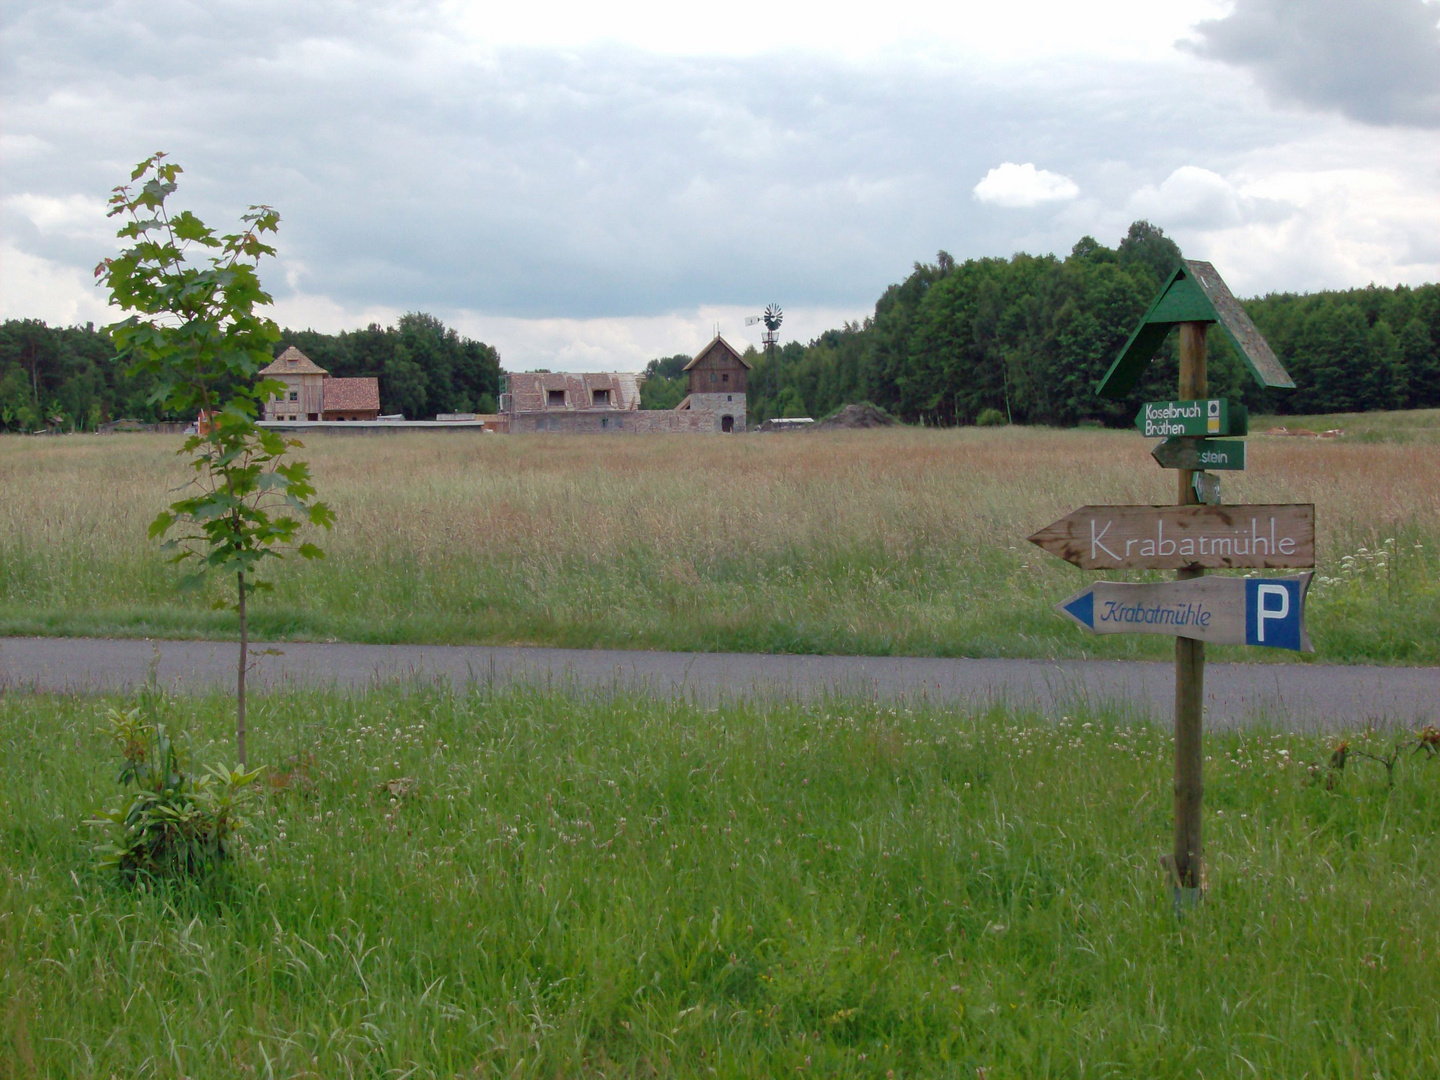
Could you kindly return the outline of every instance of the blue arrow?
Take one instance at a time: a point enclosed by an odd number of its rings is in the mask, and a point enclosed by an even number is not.
[[[1088,589],[1064,606],[1064,610],[1088,627],[1094,629],[1094,596],[1093,589]]]

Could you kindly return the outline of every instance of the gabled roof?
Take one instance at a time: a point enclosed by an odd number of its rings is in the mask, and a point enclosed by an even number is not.
[[[380,407],[377,377],[336,378],[331,376],[323,382],[323,408],[325,412],[336,411],[378,411]]]
[[[1253,322],[1210,263],[1201,261],[1185,261],[1171,276],[1159,292],[1130,338],[1097,387],[1097,394],[1114,399],[1122,398],[1135,384],[1173,326],[1186,321],[1218,323],[1237,353],[1259,383],[1266,387],[1294,388],[1295,384]]]
[[[296,347],[290,345],[272,363],[259,372],[260,376],[285,375],[327,374],[326,370],[318,366]]]
[[[634,373],[591,373],[529,372],[506,374],[511,413],[589,411],[595,390],[610,391],[608,407],[599,407],[598,411],[614,412],[639,409],[640,398],[638,378]],[[565,393],[566,404],[552,409],[549,405],[549,392]]]
[[[748,370],[753,366],[718,333],[708,344],[693,357],[683,370],[689,371],[718,345],[728,352]]]

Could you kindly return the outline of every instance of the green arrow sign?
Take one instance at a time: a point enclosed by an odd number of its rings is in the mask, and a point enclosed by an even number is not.
[[[1246,466],[1245,442],[1238,440],[1185,439],[1169,438],[1152,448],[1152,455],[1162,468],[1173,469],[1228,471],[1244,470]]]
[[[1196,399],[1145,403],[1136,417],[1136,426],[1146,437],[1199,437],[1231,434],[1228,402],[1224,399]]]

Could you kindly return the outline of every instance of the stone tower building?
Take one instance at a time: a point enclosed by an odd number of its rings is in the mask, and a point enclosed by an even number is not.
[[[746,389],[749,364],[740,353],[718,335],[696,355],[684,369],[689,374],[689,394],[676,408],[713,412],[716,418],[716,430],[723,432],[743,432],[746,428]]]

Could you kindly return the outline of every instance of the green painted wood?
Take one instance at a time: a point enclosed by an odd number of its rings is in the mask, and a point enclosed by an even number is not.
[[[1229,402],[1225,399],[1178,400],[1145,403],[1141,408],[1135,419],[1136,428],[1147,437],[1180,437],[1199,438],[1211,435],[1231,435]]]
[[[1239,440],[1186,439],[1170,438],[1155,445],[1151,453],[1161,467],[1169,469],[1228,471],[1244,470],[1246,466],[1246,444]]]
[[[1165,283],[1097,387],[1098,395],[1112,399],[1122,399],[1133,387],[1173,326],[1185,322],[1219,323],[1228,340],[1257,381],[1266,387],[1293,388],[1295,384],[1263,337],[1210,263],[1187,260]]]
[[[1183,268],[1175,271],[1152,302],[1129,339],[1098,385],[1097,392],[1100,396],[1116,399],[1122,398],[1129,392],[1168,334],[1174,323],[1152,318],[1156,309],[1164,299],[1170,287],[1184,272]]]
[[[1218,315],[1206,294],[1194,280],[1177,272],[1169,286],[1157,301],[1148,317],[1150,322],[1172,324],[1189,321],[1204,322],[1218,322]]]
[[[1199,504],[1215,506],[1221,504],[1221,486],[1219,477],[1208,472],[1195,470],[1192,474],[1192,486]]]

